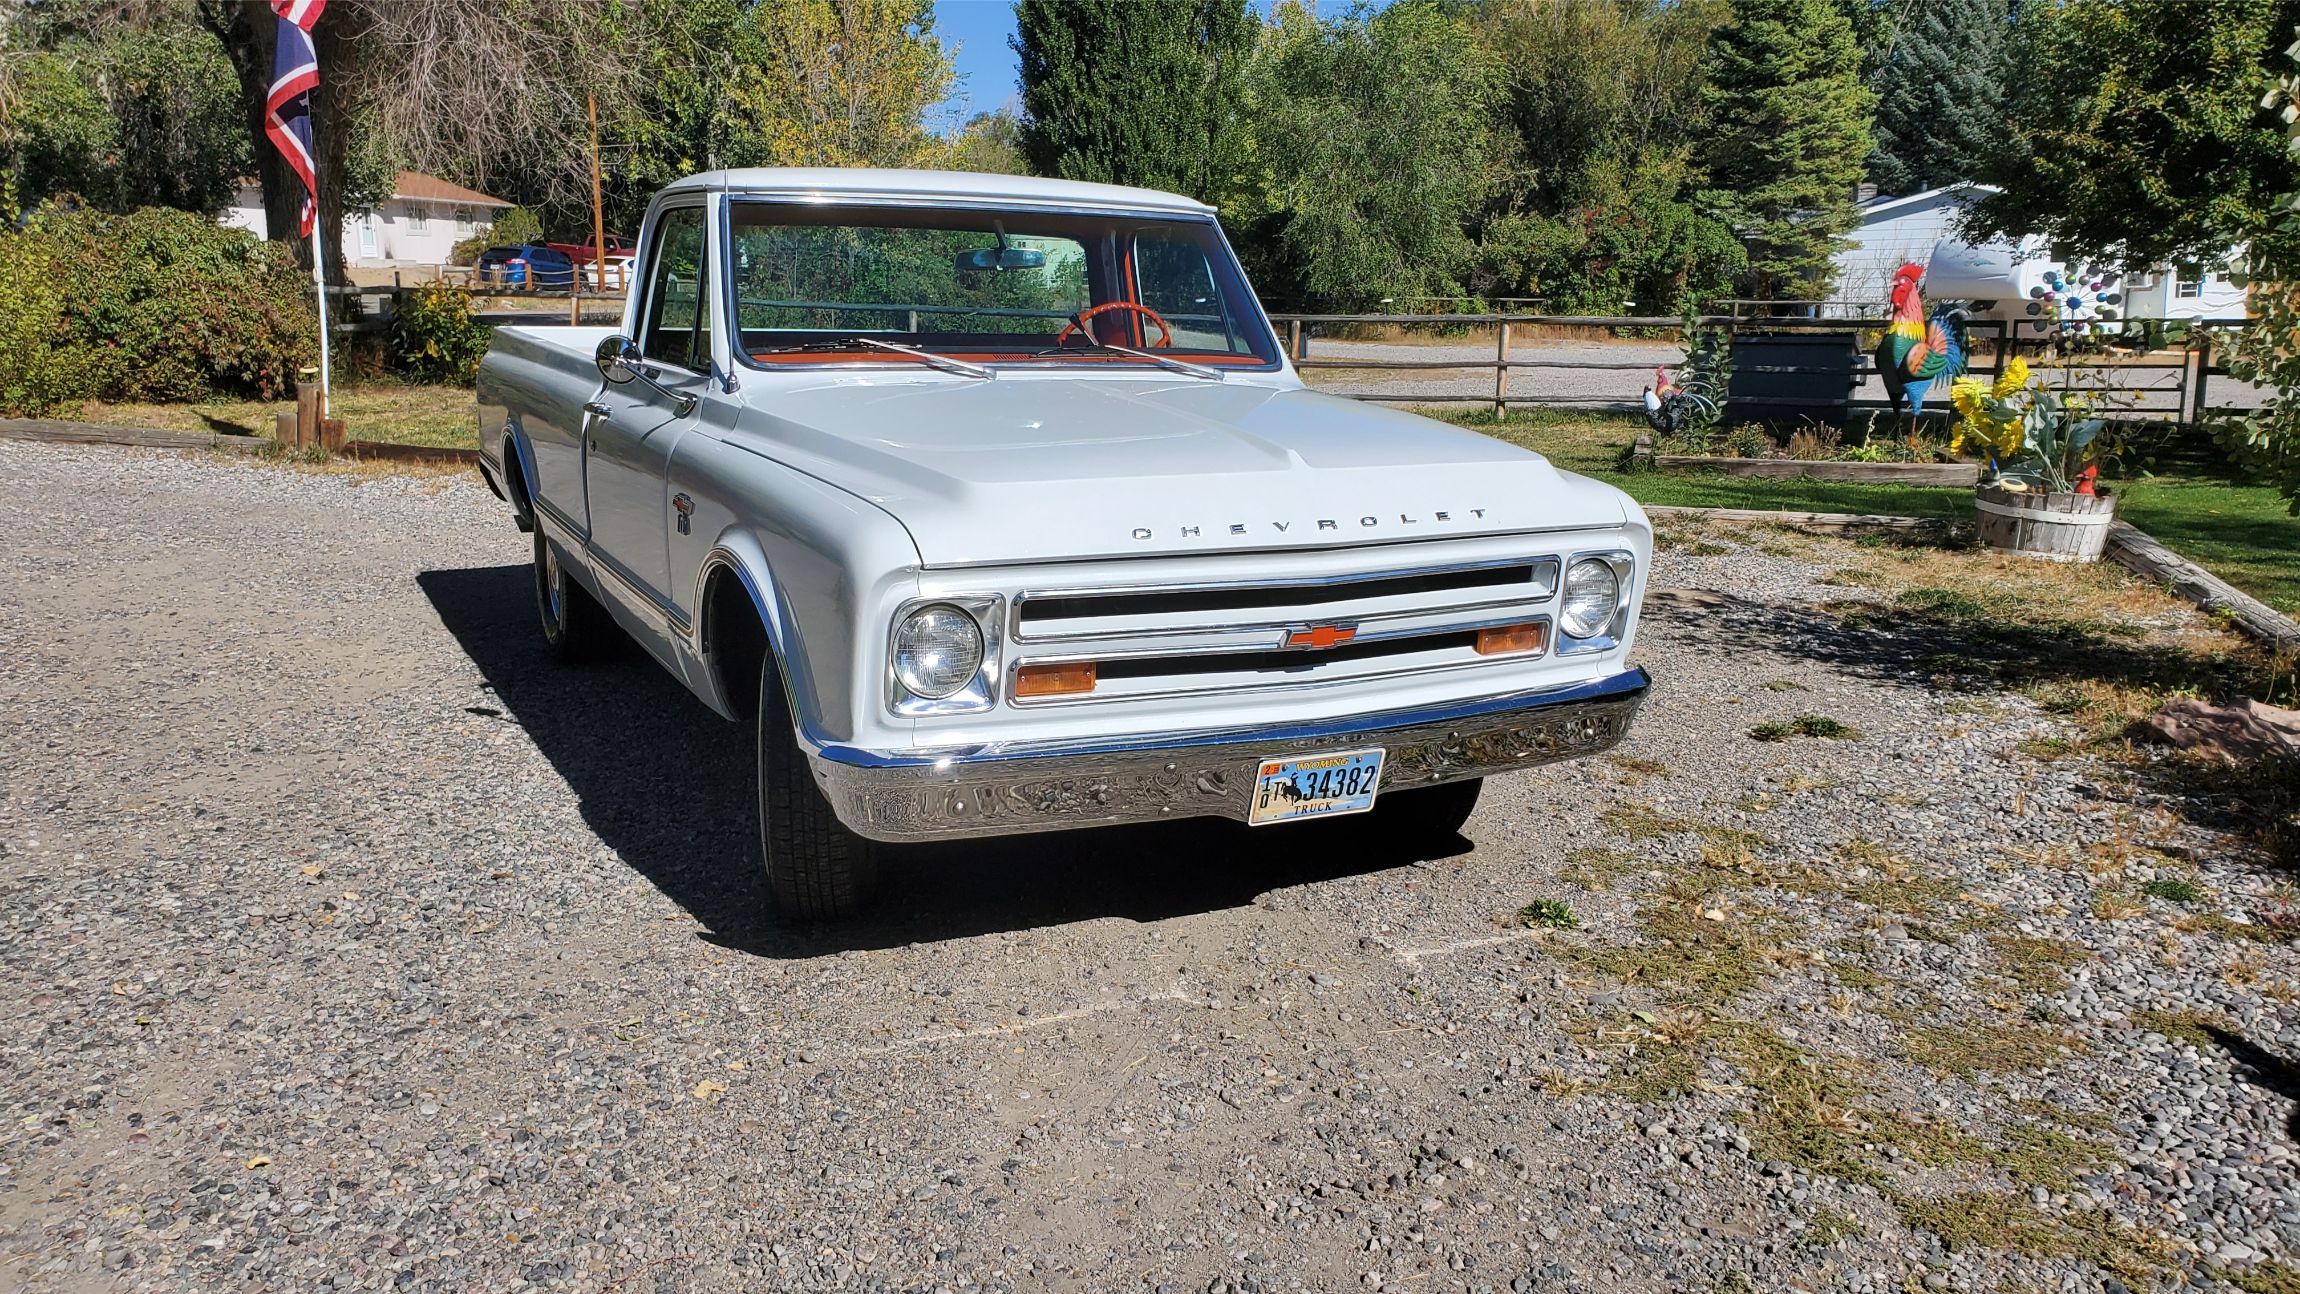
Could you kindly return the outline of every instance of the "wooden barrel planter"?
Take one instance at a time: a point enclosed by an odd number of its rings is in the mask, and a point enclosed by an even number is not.
[[[1992,484],[1975,490],[1979,539],[1989,547],[2047,560],[2092,563],[2102,554],[2114,516],[2114,495],[2105,490],[2098,494],[2017,492]]]

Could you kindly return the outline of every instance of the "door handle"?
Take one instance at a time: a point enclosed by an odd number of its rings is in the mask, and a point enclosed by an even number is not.
[[[611,408],[604,401],[593,400],[585,403],[582,407],[585,412],[594,416],[602,418],[610,417]]]

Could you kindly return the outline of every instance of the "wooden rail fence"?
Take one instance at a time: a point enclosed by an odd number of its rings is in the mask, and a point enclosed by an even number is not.
[[[1555,394],[1514,382],[1513,375],[1550,371],[1651,372],[1652,363],[1528,356],[1511,348],[1534,328],[1661,330],[1679,336],[1688,321],[1677,317],[1504,314],[1334,314],[1286,312],[1271,314],[1297,370],[1492,372],[1491,393],[1347,391],[1335,393],[1370,401],[1411,404],[1463,403],[1488,405],[1500,420],[1516,405],[1634,410],[1636,401],[1593,399],[1585,394]],[[2101,410],[2105,416],[2189,423],[2230,410],[2205,404],[2210,378],[2229,374],[2215,359],[2215,338],[2242,320],[2125,320],[2126,332],[2137,336],[2154,327],[2178,324],[2186,330],[2180,346],[2113,356],[2065,351],[2044,361],[2062,376],[2054,388],[2075,394],[2114,395],[2122,404]],[[1317,358],[1310,350],[1319,331],[1352,327],[1390,327],[1492,330],[1493,358]],[[1696,317],[1694,326],[1724,329],[1733,339],[1752,334],[1836,333],[1877,334],[1891,322],[1882,318],[1767,317],[1739,313]],[[2044,356],[2051,339],[2019,337],[2017,321],[1981,319],[1967,323],[1973,349],[1968,374],[1993,381],[2011,355]],[[1765,396],[1765,405],[1841,409],[1860,414],[1892,409],[1890,399],[1856,393],[1850,400]],[[1736,372],[1835,375],[1838,371],[1809,365],[1733,364]],[[1868,353],[1854,357],[1852,375],[1856,387],[1867,388],[1876,370]]]

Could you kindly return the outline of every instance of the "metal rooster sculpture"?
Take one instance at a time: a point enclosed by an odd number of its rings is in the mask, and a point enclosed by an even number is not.
[[[1730,358],[1730,336],[1724,329],[1689,326],[1685,335],[1686,358],[1674,377],[1665,367],[1654,368],[1654,384],[1643,392],[1644,409],[1649,424],[1661,437],[1681,436],[1696,426],[1709,426],[1718,421]]]
[[[1906,397],[1912,431],[1926,395],[1935,382],[1945,385],[1965,372],[1968,347],[1962,313],[1943,306],[1926,315],[1920,285],[1925,267],[1909,262],[1895,272],[1891,294],[1892,319],[1873,357],[1897,414]]]
[[[1655,385],[1646,389],[1642,395],[1648,424],[1663,437],[1681,434],[1696,416],[1695,400],[1669,376],[1665,368],[1657,366],[1654,371]]]

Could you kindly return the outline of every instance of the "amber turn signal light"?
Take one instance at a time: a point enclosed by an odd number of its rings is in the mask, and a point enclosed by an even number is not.
[[[1018,668],[1013,692],[1017,698],[1083,694],[1091,692],[1096,684],[1096,663],[1089,661],[1027,665]]]
[[[1539,622],[1483,629],[1478,632],[1476,650],[1480,655],[1520,654],[1541,651],[1547,644],[1547,624]]]

